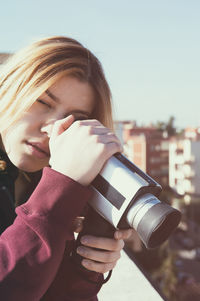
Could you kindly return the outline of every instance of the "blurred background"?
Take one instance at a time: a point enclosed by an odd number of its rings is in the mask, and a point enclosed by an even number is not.
[[[200,2],[196,0],[151,0],[122,0],[83,0],[55,0],[30,0],[0,1],[0,63],[4,62],[7,57],[22,47],[38,38],[53,35],[65,35],[77,39],[94,53],[101,61],[113,95],[114,118],[116,132],[124,145],[124,152],[127,157],[161,184],[163,188],[161,199],[182,211],[182,219],[178,228],[166,243],[156,250],[146,250],[135,233],[125,246],[126,253],[135,260],[166,298],[171,301],[200,300],[200,155],[200,87],[199,83],[200,73],[200,41],[199,37],[200,27]]]

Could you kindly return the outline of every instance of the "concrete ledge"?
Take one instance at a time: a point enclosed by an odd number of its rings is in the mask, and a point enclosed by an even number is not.
[[[113,271],[111,278],[102,288],[98,295],[99,301],[131,301],[129,300],[138,301],[162,301],[164,300],[158,293],[136,265],[127,255],[123,250],[122,255],[117,265]]]

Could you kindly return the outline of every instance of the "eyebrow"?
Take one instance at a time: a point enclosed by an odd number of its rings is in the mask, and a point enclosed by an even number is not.
[[[73,110],[67,113],[69,114],[66,115],[70,115],[77,114],[78,113],[83,115],[87,118],[91,117],[90,116],[90,113],[82,110]]]
[[[88,119],[91,114],[91,113],[88,112],[83,110],[73,110],[69,112],[68,115],[72,114],[72,115],[76,113],[79,113],[84,115],[88,117]],[[60,101],[60,99],[47,89],[45,92],[52,100],[59,103]]]
[[[59,103],[60,101],[60,99],[47,89],[45,92],[52,100]]]

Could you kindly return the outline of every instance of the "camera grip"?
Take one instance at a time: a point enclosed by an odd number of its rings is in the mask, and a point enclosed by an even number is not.
[[[79,234],[76,241],[74,251],[72,255],[75,262],[84,269],[85,269],[81,264],[83,257],[79,255],[76,251],[79,245],[80,246],[81,244],[81,237],[84,235],[91,235],[101,237],[105,237],[112,238],[114,237],[114,233],[116,230],[114,226],[113,226],[107,221],[98,213],[90,206],[88,206],[88,210],[87,214],[83,223],[83,229]]]

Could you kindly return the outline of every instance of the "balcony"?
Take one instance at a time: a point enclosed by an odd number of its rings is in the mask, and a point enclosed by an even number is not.
[[[183,153],[183,149],[177,148],[176,151],[177,156],[178,155],[182,155]]]
[[[184,164],[182,168],[184,175],[186,179],[190,179],[194,178],[195,174],[195,170],[191,167],[192,166],[188,164]]]
[[[195,177],[195,173],[196,172],[192,171],[189,173],[185,174],[185,179],[193,179]]]
[[[192,156],[191,157],[185,160],[185,164],[189,164],[190,165],[195,162],[195,158],[196,157]]]

